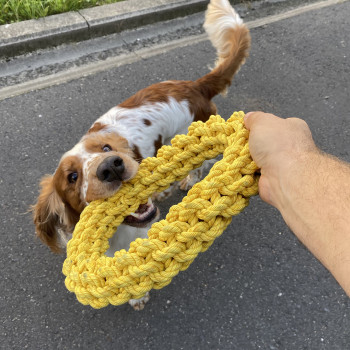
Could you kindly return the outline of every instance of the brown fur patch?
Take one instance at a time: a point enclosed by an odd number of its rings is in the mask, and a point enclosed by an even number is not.
[[[159,135],[157,140],[154,141],[155,151],[154,157],[155,155],[156,157],[158,149],[162,147],[163,146],[162,137],[163,136]]]
[[[99,122],[95,122],[92,127],[88,130],[88,134],[91,133],[97,132],[107,127],[103,124]]]
[[[96,133],[98,134],[88,135],[83,139],[84,145],[87,151],[91,153],[99,152],[103,152],[103,147],[106,145],[112,146],[112,150],[126,153],[131,155],[131,151],[127,140],[119,135],[115,133]]]
[[[79,218],[73,210],[66,206],[65,206],[55,188],[54,177],[50,175],[43,177],[40,184],[41,190],[37,203],[33,206],[34,220],[37,235],[53,252],[58,253],[62,252],[62,248],[58,239],[58,229],[61,229],[65,232],[72,232],[73,229]]]
[[[214,104],[204,96],[196,83],[191,81],[170,81],[168,82],[164,82],[152,85],[138,92],[120,104],[120,107],[127,108],[136,108],[148,103],[157,103],[161,102],[168,103],[170,97],[179,102],[184,101],[188,101],[191,113],[194,115],[194,120],[206,121],[210,115],[216,112],[216,109]]]
[[[134,154],[134,157],[133,158],[139,163],[141,163],[143,159],[143,158],[138,147],[139,146],[134,145],[134,146],[132,150]]]
[[[66,207],[74,211],[78,215],[83,209],[86,205],[81,201],[80,194],[80,190],[83,178],[82,169],[82,165],[79,157],[73,156],[68,156],[61,161],[55,173],[54,178],[54,183],[55,189]],[[69,174],[73,173],[75,171],[78,175],[77,181],[74,183],[70,183],[68,179]]]

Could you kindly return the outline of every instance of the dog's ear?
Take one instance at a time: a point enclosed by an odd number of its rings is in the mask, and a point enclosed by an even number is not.
[[[58,253],[62,252],[62,248],[59,236],[58,229],[64,229],[65,211],[65,206],[60,197],[55,189],[53,181],[53,176],[49,175],[43,177],[40,184],[41,190],[37,202],[33,207],[34,217],[34,223],[36,227],[36,234],[53,252]]]

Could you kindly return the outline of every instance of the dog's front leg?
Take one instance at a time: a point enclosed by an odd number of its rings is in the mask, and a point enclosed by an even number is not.
[[[143,309],[144,309],[145,305],[150,299],[150,296],[148,291],[142,298],[138,299],[131,299],[129,300],[129,304],[132,306],[134,310],[139,311]]]
[[[217,159],[210,159],[212,160],[208,160],[204,161],[202,165],[198,168],[191,171],[187,177],[182,180],[179,184],[179,188],[184,191],[188,191],[190,189],[198,182],[202,180],[203,175],[209,167],[210,167],[215,163]]]

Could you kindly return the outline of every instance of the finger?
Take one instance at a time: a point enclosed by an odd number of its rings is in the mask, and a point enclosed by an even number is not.
[[[244,121],[245,127],[249,130],[250,130],[252,125],[254,122],[254,120],[260,115],[265,113],[258,111],[248,112],[244,117]]]
[[[261,125],[267,122],[267,121],[274,122],[282,120],[283,119],[272,114],[263,112],[261,111],[257,111],[255,112],[250,112],[245,115],[244,122],[247,129],[250,130],[254,127],[259,124]]]

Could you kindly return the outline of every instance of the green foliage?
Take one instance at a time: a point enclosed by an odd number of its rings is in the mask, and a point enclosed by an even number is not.
[[[0,0],[0,25],[31,19],[34,19],[51,15],[70,11],[74,11],[85,8],[117,2],[123,0]]]

